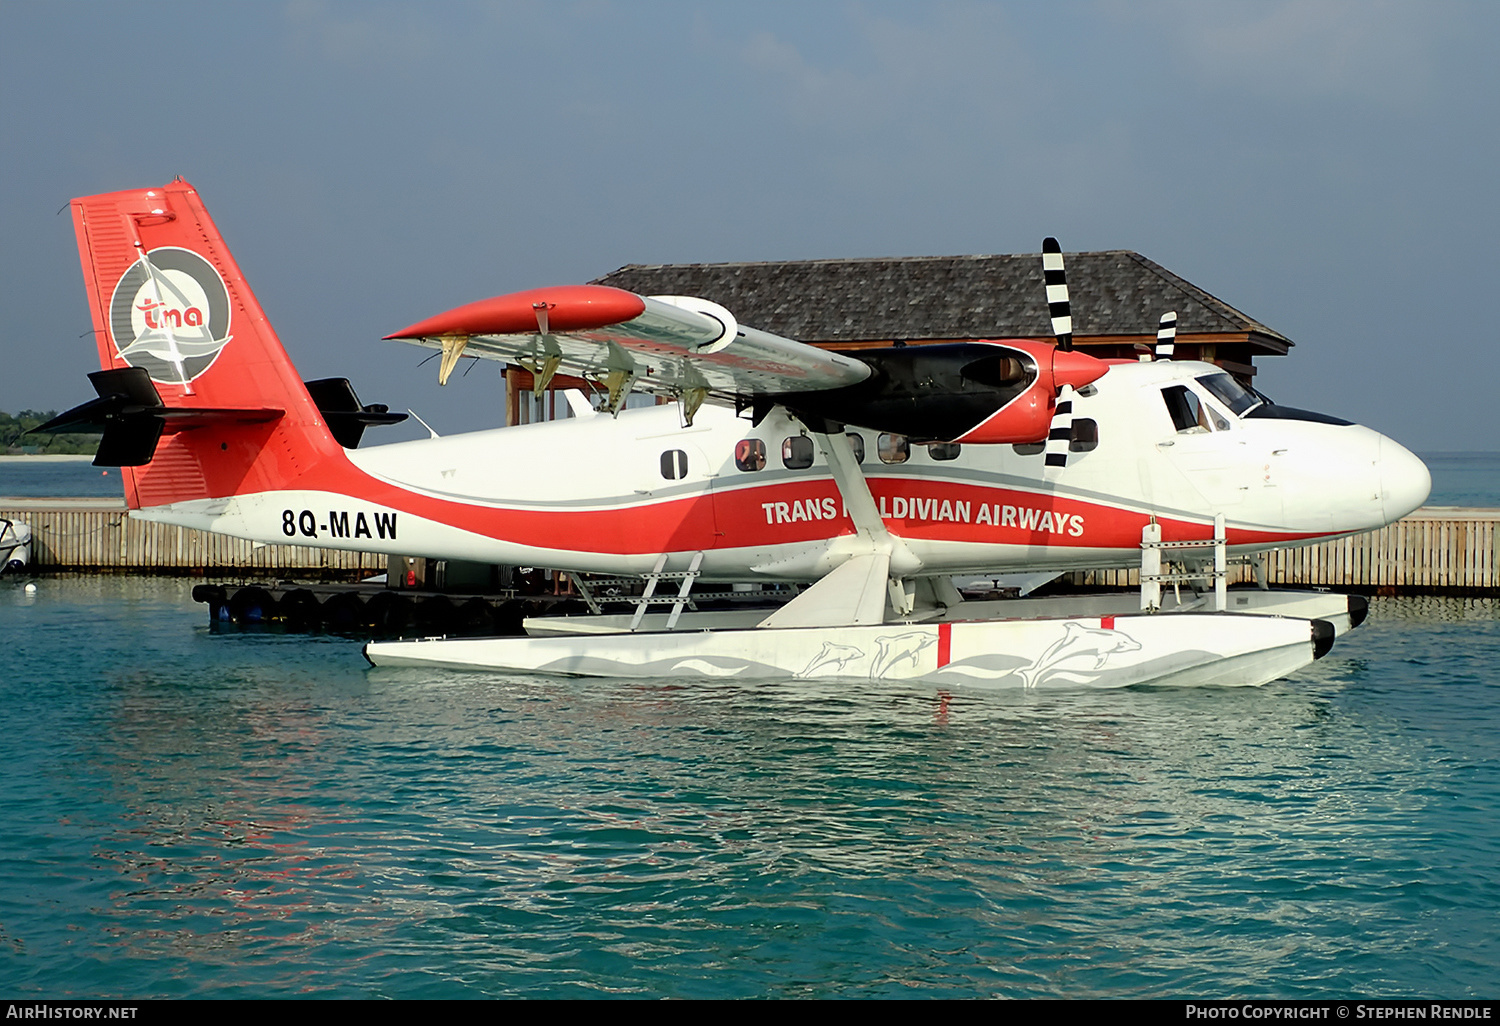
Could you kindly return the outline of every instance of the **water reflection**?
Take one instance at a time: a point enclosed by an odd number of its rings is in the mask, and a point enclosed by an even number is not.
[[[1467,692],[1493,686],[1473,672],[1500,652],[1493,606],[1477,600],[1376,600],[1369,622],[1298,678],[1260,688],[974,693],[828,682],[655,684],[363,668],[355,644],[338,639],[211,636],[182,596],[86,585],[29,627],[54,638],[89,629],[92,645],[51,660],[32,647],[4,696],[17,712],[0,752],[21,767],[0,855],[28,868],[5,885],[1,922],[33,954],[12,988],[70,986],[63,952],[81,943],[99,970],[80,990],[104,992],[117,972],[129,994],[317,993],[407,996],[641,994],[687,996],[879,994],[1048,995],[1443,993],[1479,986],[1499,870],[1469,857],[1495,845],[1494,713]],[[1453,956],[1438,964],[1421,954],[1441,942]]]

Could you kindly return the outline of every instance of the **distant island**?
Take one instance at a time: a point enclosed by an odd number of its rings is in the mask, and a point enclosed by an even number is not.
[[[0,454],[15,455],[45,454],[52,455],[95,454],[102,436],[98,433],[32,434],[25,433],[57,416],[56,411],[23,410],[14,415],[0,410]]]

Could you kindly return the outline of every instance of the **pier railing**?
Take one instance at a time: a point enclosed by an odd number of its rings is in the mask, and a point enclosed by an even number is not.
[[[383,572],[386,556],[291,545],[266,545],[130,518],[119,499],[2,499],[0,517],[29,522],[33,531],[33,567],[46,571],[110,569],[150,573],[269,573],[286,571],[333,576]],[[1500,594],[1500,531],[1500,510],[1426,506],[1400,521],[1374,532],[1307,547],[1273,551],[1264,558],[1270,584],[1326,587],[1337,590],[1378,593]],[[1074,584],[1138,589],[1139,569],[1082,571],[1069,575]],[[1252,580],[1250,567],[1231,565],[1228,569],[1230,584]]]
[[[1306,547],[1271,551],[1263,557],[1269,584],[1326,587],[1334,590],[1386,594],[1440,593],[1445,594],[1500,594],[1500,548],[1500,510],[1434,506],[1422,508],[1400,521],[1376,531]],[[1068,575],[1072,583],[1083,586],[1139,587],[1138,569],[1081,571]],[[1228,584],[1252,582],[1252,567],[1232,564],[1228,568]]]

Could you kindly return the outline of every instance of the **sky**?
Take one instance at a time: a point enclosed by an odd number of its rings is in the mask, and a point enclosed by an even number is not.
[[[1499,268],[1500,4],[1318,0],[948,3],[592,0],[519,2],[24,2],[0,0],[0,301],[0,410],[67,408],[94,396],[84,375],[97,368],[67,200],[78,195],[163,184],[178,174],[195,184],[304,378],[350,376],[363,401],[414,409],[443,434],[501,424],[504,392],[490,362],[439,390],[428,352],[380,337],[457,304],[540,285],[589,281],[624,264],[1032,252],[1051,234],[1069,250],[1135,249],[1297,342],[1288,358],[1260,358],[1257,385],[1281,402],[1359,420],[1419,451],[1494,450],[1500,329],[1491,311]],[[377,436],[392,441],[425,433],[407,424]]]

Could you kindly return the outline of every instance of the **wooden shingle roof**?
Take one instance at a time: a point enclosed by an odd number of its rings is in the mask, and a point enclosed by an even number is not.
[[[809,343],[999,338],[1051,338],[1038,254],[1021,254],[708,264],[626,265],[596,281],[641,294],[695,295],[723,305],[745,324]],[[1262,354],[1285,354],[1292,341],[1136,252],[1116,250],[1067,254],[1067,269],[1074,315],[1074,335],[1082,342],[1132,336],[1154,337],[1161,313],[1177,310],[1180,335],[1234,336]]]

